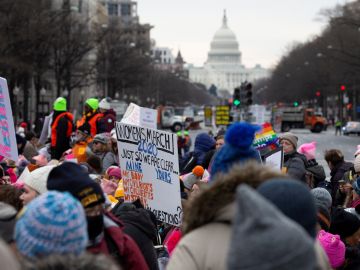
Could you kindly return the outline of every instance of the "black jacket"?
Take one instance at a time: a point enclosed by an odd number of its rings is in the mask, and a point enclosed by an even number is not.
[[[305,156],[295,151],[287,155],[286,153],[284,156],[284,166],[285,168],[286,166],[288,175],[294,178],[303,182],[306,182],[305,176],[306,172],[307,161]]]
[[[148,265],[149,269],[155,270],[159,269],[158,265],[156,252],[154,247],[153,242],[156,242],[157,234],[156,227],[150,217],[149,211],[142,208],[126,207],[127,203],[123,203],[124,207],[118,205],[114,207],[112,212],[123,222],[124,226],[124,233],[128,235],[136,242],[144,257]]]
[[[331,193],[333,200],[334,203],[335,201],[336,193],[338,189],[339,184],[338,181],[343,179],[344,174],[351,169],[353,165],[352,163],[343,161],[335,166],[331,171],[330,173],[331,177],[330,179],[332,192]]]
[[[312,173],[314,177],[314,187],[318,187],[319,183],[325,181],[326,177],[326,175],[323,166],[318,164],[316,160],[314,159],[307,161],[306,170]]]

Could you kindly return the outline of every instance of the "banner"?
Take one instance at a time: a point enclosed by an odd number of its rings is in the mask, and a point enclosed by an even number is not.
[[[145,208],[151,210],[160,221],[174,225],[179,226],[182,218],[182,211],[180,193],[179,172],[177,142],[177,138],[175,134],[159,130],[126,124],[117,121],[116,126],[116,131],[118,143],[118,150],[125,194],[125,201],[130,202],[140,199]]]
[[[208,127],[212,127],[212,118],[213,116],[212,107],[207,106],[205,107],[204,108],[204,116],[205,126]]]
[[[9,93],[6,79],[0,77],[0,126],[1,130],[0,135],[0,155],[10,159],[17,162],[18,156],[18,152],[16,139],[15,134],[15,129],[13,120],[13,116],[10,102]]]
[[[133,103],[130,103],[121,121],[123,123],[142,126],[144,127],[156,129],[157,127],[157,110],[141,107]]]
[[[226,126],[230,124],[230,110],[229,106],[225,105],[219,105],[221,106],[216,106],[216,113],[215,123],[217,126],[222,125]]]
[[[283,165],[283,158],[284,156],[282,147],[280,147],[268,153],[264,156],[265,164],[265,165],[270,167],[276,170],[282,171]]]

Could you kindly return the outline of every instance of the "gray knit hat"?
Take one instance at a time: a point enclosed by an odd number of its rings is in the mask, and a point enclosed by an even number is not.
[[[332,198],[329,192],[324,188],[319,187],[311,190],[311,194],[312,194],[316,204],[321,204],[325,205],[328,209],[330,209],[332,205]]]
[[[238,187],[236,196],[237,212],[234,220],[232,240],[228,257],[228,269],[265,270],[276,270],[301,269],[305,270],[316,269],[317,263],[314,248],[314,243],[305,231],[298,225],[286,217],[269,202],[254,190],[244,184]]]
[[[296,149],[297,149],[298,137],[292,133],[288,132],[286,133],[285,133],[279,136],[279,140],[281,141],[282,140],[286,140],[290,142],[294,147]]]

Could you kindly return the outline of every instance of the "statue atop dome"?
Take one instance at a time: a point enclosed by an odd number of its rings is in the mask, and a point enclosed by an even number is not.
[[[223,23],[222,27],[225,28],[229,27],[227,26],[227,22],[226,9],[224,9],[223,19]]]

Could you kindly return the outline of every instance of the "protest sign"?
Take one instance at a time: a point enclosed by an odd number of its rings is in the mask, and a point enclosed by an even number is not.
[[[159,130],[126,124],[117,121],[116,126],[116,131],[118,143],[118,149],[123,181],[125,196],[125,201],[131,202],[140,199],[145,208],[151,210],[160,221],[174,225],[179,226],[181,222],[182,211],[180,195],[179,171],[178,160],[177,139],[175,134]]]
[[[0,77],[0,126],[1,130],[0,133],[0,155],[15,161],[18,159],[18,152],[16,139],[15,134],[15,129],[13,119],[12,109],[11,107],[8,88],[6,79]]]
[[[274,169],[279,170],[281,171],[283,166],[283,148],[281,147],[278,148],[266,154],[264,157],[265,162],[266,166],[269,166]]]
[[[157,110],[141,107],[133,103],[130,103],[121,121],[123,123],[134,125],[138,125],[144,127],[156,129],[157,125]]]

